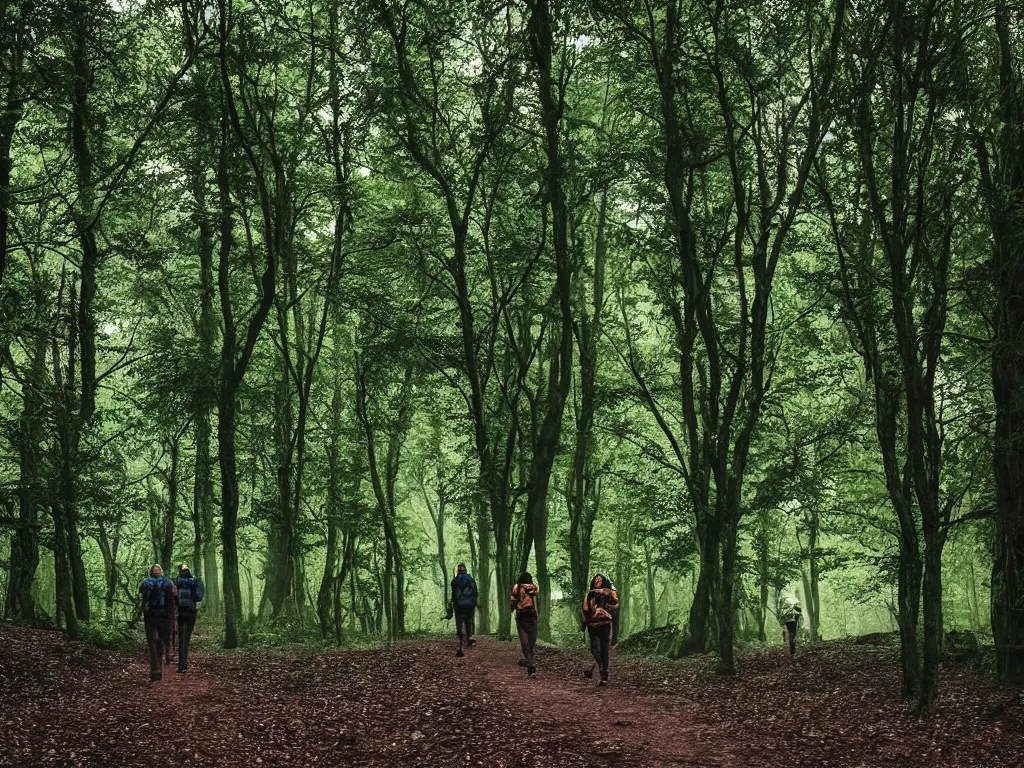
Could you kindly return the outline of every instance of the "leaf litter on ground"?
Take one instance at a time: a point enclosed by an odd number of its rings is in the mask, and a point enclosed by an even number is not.
[[[718,676],[712,658],[698,657],[679,663],[614,654],[611,686],[602,689],[581,674],[590,657],[582,650],[538,649],[539,678],[527,679],[515,645],[485,639],[457,660],[452,641],[412,641],[377,650],[312,653],[300,650],[194,653],[189,674],[177,676],[169,665],[161,682],[148,682],[146,652],[105,651],[66,641],[59,633],[0,625],[0,765],[116,768],[159,765],[244,766],[467,766],[581,768],[585,766],[786,766],[790,768],[871,768],[896,767],[1017,768],[1024,765],[1024,709],[1016,692],[991,684],[963,664],[943,665],[941,701],[934,715],[920,720],[900,698],[899,670],[892,650],[835,641],[800,653],[792,662],[780,648],[741,654],[738,676]]]

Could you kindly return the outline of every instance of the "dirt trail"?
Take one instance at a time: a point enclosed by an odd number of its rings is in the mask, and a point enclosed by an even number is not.
[[[507,697],[517,712],[528,714],[534,724],[541,724],[541,734],[551,725],[557,726],[557,732],[574,734],[582,743],[590,743],[597,753],[610,760],[625,759],[657,768],[664,766],[708,766],[743,765],[731,751],[717,744],[714,754],[708,753],[713,737],[708,726],[695,722],[692,705],[675,697],[655,694],[642,695],[633,687],[628,666],[617,668],[615,654],[612,658],[610,686],[598,686],[596,672],[593,680],[583,677],[583,670],[588,664],[588,658],[577,653],[567,659],[565,654],[541,649],[538,654],[539,676],[531,680],[517,663],[520,656],[518,644],[482,639],[463,661],[464,674],[481,675],[489,686]]]
[[[944,697],[934,718],[918,721],[899,700],[899,678],[892,651],[836,644],[805,653],[792,662],[778,648],[742,656],[740,677],[716,676],[710,658],[676,664],[612,656],[611,686],[601,687],[581,675],[589,656],[582,650],[539,649],[535,680],[517,665],[518,645],[484,638],[461,659],[455,657],[455,641],[410,641],[385,650],[312,652],[304,648],[237,652],[197,651],[188,675],[177,675],[167,666],[162,682],[148,683],[145,651],[111,652],[65,642],[61,634],[0,626],[0,766],[108,768],[195,766],[223,768],[349,766],[361,768],[486,766],[490,768],[602,768],[606,767],[773,768],[1018,768],[1024,765],[1024,708],[1012,691],[992,687],[964,665],[943,667]]]

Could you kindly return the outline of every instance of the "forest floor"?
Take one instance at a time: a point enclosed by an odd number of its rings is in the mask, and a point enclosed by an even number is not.
[[[316,653],[300,650],[195,653],[186,676],[167,666],[162,682],[148,682],[146,652],[114,652],[66,642],[59,633],[0,626],[0,766],[92,766],[110,768],[145,766],[402,766],[492,766],[497,767],[670,766],[822,768],[942,767],[1017,768],[1024,765],[1024,710],[1019,693],[992,686],[961,664],[944,665],[938,713],[922,722],[899,699],[899,675],[891,649],[832,642],[800,653],[794,662],[779,648],[740,655],[741,673],[735,677],[715,676],[710,658],[674,663],[613,655],[610,687],[583,678],[585,652],[538,649],[538,677],[530,680],[518,665],[518,645],[485,638],[458,660],[453,641],[410,641],[385,650]]]

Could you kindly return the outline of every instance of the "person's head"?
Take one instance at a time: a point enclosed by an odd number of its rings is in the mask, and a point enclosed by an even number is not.
[[[598,589],[607,588],[608,582],[607,578],[603,574],[597,573],[593,578],[591,584],[591,589]]]
[[[533,576],[527,571],[523,571],[518,580],[518,584],[533,584]]]
[[[785,605],[791,608],[798,606],[798,601],[796,597],[792,595],[785,597],[783,601]]]
[[[191,577],[190,569],[188,565],[184,563],[180,563],[178,569],[179,577],[187,578]]]
[[[163,571],[161,565],[155,563],[150,569],[149,573],[151,577],[159,577],[163,576]]]
[[[467,570],[465,563],[459,563],[456,570],[458,575],[462,575],[466,574]]]

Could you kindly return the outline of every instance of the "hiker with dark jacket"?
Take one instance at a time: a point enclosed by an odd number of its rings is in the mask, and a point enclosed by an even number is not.
[[[176,603],[177,607],[178,645],[178,673],[186,673],[188,665],[188,655],[191,637],[195,627],[198,604],[204,597],[204,588],[201,580],[192,576],[188,565],[181,563],[178,569],[178,577],[175,583],[177,594]]]
[[[463,643],[472,648],[476,642],[472,637],[474,625],[474,613],[476,609],[478,596],[477,586],[474,579],[468,574],[465,563],[458,563],[457,568],[457,575],[451,580],[451,588],[447,614],[449,620],[454,613],[459,644],[458,656],[462,656]]]
[[[590,647],[595,663],[584,672],[586,677],[591,678],[596,665],[600,669],[600,685],[606,685],[608,681],[609,651],[614,615],[619,607],[618,596],[609,579],[600,573],[595,575],[591,583],[590,589],[583,602],[581,629],[585,629],[589,632]]]
[[[532,575],[527,572],[523,572],[514,586],[510,599],[510,611],[515,612],[517,628],[528,676],[533,677],[537,674],[534,660],[534,648],[536,643],[538,628],[538,588],[533,582]]]
[[[162,567],[157,564],[151,567],[148,577],[141,582],[140,589],[145,629],[150,657],[150,681],[156,681],[162,679],[162,666],[165,646],[170,644],[171,625],[174,602],[176,597],[174,584],[164,576]]]

